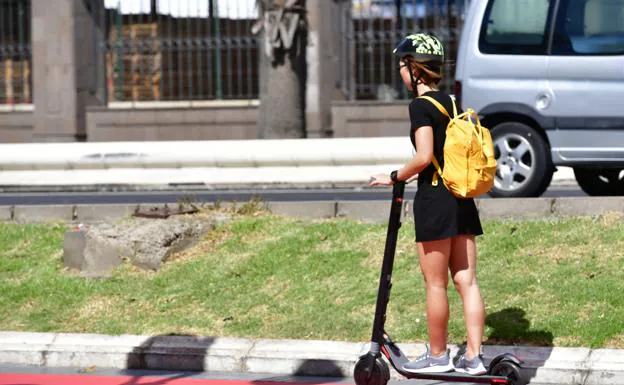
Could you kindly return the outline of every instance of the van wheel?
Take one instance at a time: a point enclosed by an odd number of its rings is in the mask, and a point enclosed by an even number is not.
[[[495,197],[537,197],[543,194],[552,182],[553,168],[551,156],[548,146],[540,134],[530,126],[517,122],[506,122],[497,125],[491,129],[497,163],[497,168],[494,186],[488,195]]]
[[[587,194],[593,196],[615,196],[624,195],[624,171],[620,168],[602,168],[604,169],[575,167],[574,169],[575,179],[583,191]]]

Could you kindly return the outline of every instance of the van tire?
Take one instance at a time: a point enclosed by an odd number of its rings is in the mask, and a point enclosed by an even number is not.
[[[554,171],[549,147],[545,140],[534,128],[519,122],[505,122],[494,126],[491,130],[492,137],[498,162],[497,167],[496,184],[489,193],[491,197],[539,197],[547,190],[551,183]],[[509,158],[500,153],[501,143],[507,143],[511,146],[522,143],[528,149],[523,152],[522,164],[530,163],[530,175],[521,181],[517,187],[509,186],[503,186],[502,173],[509,173],[508,165],[517,162],[514,154],[512,162]],[[516,167],[517,163],[510,166]]]
[[[619,178],[623,169],[619,168],[596,168],[574,167],[575,179],[583,191],[590,196],[619,196],[624,195],[624,179]]]

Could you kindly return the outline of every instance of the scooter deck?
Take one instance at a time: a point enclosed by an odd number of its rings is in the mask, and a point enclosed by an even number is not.
[[[407,378],[412,379],[435,380],[454,382],[477,383],[497,384],[504,385],[509,384],[508,378],[500,376],[482,375],[476,376],[463,373],[454,372],[436,373],[413,373],[403,370],[403,365],[409,361],[407,357],[403,353],[393,342],[386,341],[381,350],[395,370],[400,374]]]
[[[510,383],[506,377],[486,375],[475,376],[462,373],[453,372],[441,373],[421,373],[417,374],[413,373],[403,372],[401,374],[410,379],[432,380],[453,382],[476,383],[496,384],[505,385]]]

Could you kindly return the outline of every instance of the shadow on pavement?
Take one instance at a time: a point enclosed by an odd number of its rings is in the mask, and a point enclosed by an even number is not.
[[[298,384],[310,384],[308,385],[334,383],[343,381],[349,377],[349,373],[344,373],[343,369],[330,360],[316,359],[302,360],[302,362],[292,375],[284,375],[259,379],[252,381],[253,384],[260,385],[274,385],[277,381],[282,383],[295,382]]]
[[[198,372],[205,372],[209,371],[205,364],[206,350],[215,342],[213,337],[198,337],[190,335],[169,334],[151,337],[135,349],[128,355],[126,367],[132,374],[131,378],[120,385],[165,385],[171,381],[194,376]],[[172,347],[193,345],[193,350],[185,349],[173,358],[160,354],[158,350],[166,348],[170,352]],[[154,371],[148,372],[147,371],[156,367],[158,371],[167,372],[167,376],[153,378],[153,381],[145,382],[148,373],[150,377],[154,375]],[[135,370],[146,370],[145,377]]]
[[[539,351],[538,359],[527,363],[530,368],[523,368],[525,379],[529,382],[535,377],[538,369],[543,366],[550,356],[552,352],[553,344],[553,335],[551,331],[532,329],[529,320],[526,319],[526,312],[522,308],[516,307],[510,307],[488,315],[486,318],[485,324],[492,329],[484,345],[506,345],[521,346],[525,347],[530,346],[536,347],[536,351]]]

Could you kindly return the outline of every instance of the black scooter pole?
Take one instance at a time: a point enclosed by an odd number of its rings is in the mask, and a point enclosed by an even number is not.
[[[391,206],[386,239],[382,268],[379,283],[379,288],[373,325],[371,344],[371,353],[377,354],[384,341],[384,328],[386,317],[386,312],[392,284],[391,279],[398,234],[401,224],[401,212],[403,205],[403,199],[405,187],[405,182],[399,182],[393,185]]]

